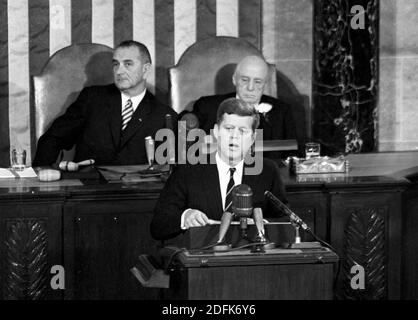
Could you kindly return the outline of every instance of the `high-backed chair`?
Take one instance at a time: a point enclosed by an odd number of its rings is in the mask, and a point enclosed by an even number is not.
[[[47,62],[42,70],[41,74],[33,77],[34,101],[34,123],[35,131],[32,151],[35,150],[36,144],[41,135],[48,129],[54,119],[65,112],[66,109],[77,97],[82,88],[87,86],[108,84],[113,82],[112,63],[112,55],[113,49],[107,46],[99,44],[76,44],[64,48],[56,52]],[[66,153],[65,159],[71,158],[71,153]]]
[[[169,69],[170,92],[171,106],[178,114],[185,110],[191,111],[195,101],[202,96],[227,93],[235,90],[232,81],[232,76],[238,62],[246,56],[251,55],[261,55],[261,52],[253,45],[243,39],[223,36],[219,36],[198,42],[189,47],[183,54],[176,65]],[[266,95],[277,97],[276,78],[276,70],[274,65],[270,65],[270,80],[268,85],[265,90]]]

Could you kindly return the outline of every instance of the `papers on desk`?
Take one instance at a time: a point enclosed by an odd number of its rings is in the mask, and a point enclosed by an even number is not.
[[[1,178],[10,179],[29,178],[35,178],[38,176],[35,172],[32,167],[27,167],[29,168],[26,168],[22,171],[18,171],[8,168],[0,168],[0,180]]]
[[[149,165],[126,165],[124,166],[99,166],[98,169],[105,180],[109,183],[132,182],[160,182],[162,174],[167,174],[169,171],[169,165],[155,165],[154,170],[149,170]]]
[[[275,221],[271,222],[266,219],[263,219],[263,223],[266,225],[267,224],[275,224],[273,225],[280,224],[290,224],[290,222],[277,222]],[[210,225],[214,225],[221,224],[221,221],[219,220],[215,220],[209,219],[209,223]],[[249,225],[253,225],[255,224],[253,218],[247,218],[247,224]],[[240,223],[239,219],[238,221],[231,221],[231,225],[239,225]]]

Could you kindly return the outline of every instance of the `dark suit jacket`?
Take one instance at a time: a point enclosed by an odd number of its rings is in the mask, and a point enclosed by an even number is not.
[[[272,97],[263,95],[260,102],[271,104],[273,108],[270,112],[267,113],[267,117],[260,116],[260,124],[259,129],[263,129],[263,140],[288,139],[296,139],[296,135],[295,122],[291,110],[291,106]],[[193,109],[193,113],[195,113],[199,120],[199,127],[209,134],[216,122],[216,116],[219,105],[225,100],[232,97],[236,97],[236,93],[234,92],[224,95],[217,95],[202,97],[195,102]]]
[[[182,165],[177,167],[168,180],[155,207],[153,219],[151,223],[151,233],[154,238],[158,240],[163,240],[173,238],[181,233],[181,215],[187,208],[198,209],[204,213],[211,219],[220,220],[223,214],[222,201],[219,182],[219,178],[216,164],[198,164],[194,165]],[[265,199],[264,193],[267,189],[284,202],[287,203],[284,187],[280,175],[278,167],[272,160],[267,159],[263,159],[263,171],[258,175],[245,175],[245,166],[242,181],[242,183],[250,186],[253,192],[253,207],[258,207],[262,208],[264,217],[269,217],[274,216],[278,217],[282,215]]]
[[[70,150],[75,143],[76,149],[74,161],[93,159],[99,164],[117,165],[122,164],[138,164],[147,162],[144,140],[146,136],[154,136],[157,130],[165,127],[165,114],[172,114],[173,123],[177,123],[177,115],[174,110],[158,102],[152,94],[147,91],[142,101],[135,111],[126,129],[121,134],[121,94],[115,84],[103,86],[94,86],[83,89],[75,102],[69,106],[64,115],[58,117],[41,137],[38,142],[36,153],[33,163],[34,166],[44,166],[53,164],[62,149]]]

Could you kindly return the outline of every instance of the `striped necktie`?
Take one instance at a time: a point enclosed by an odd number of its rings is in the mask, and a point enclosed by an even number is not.
[[[123,109],[122,114],[122,132],[126,128],[128,123],[132,117],[133,113],[133,108],[131,99],[129,99],[126,103]]]
[[[230,179],[228,184],[227,189],[225,200],[225,208],[224,212],[225,212],[231,209],[232,203],[232,191],[235,185],[233,177],[234,173],[236,170],[236,168],[231,168],[229,169],[230,175]]]

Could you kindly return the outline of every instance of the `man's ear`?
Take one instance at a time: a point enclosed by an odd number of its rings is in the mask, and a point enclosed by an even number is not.
[[[237,84],[236,79],[236,74],[235,72],[232,76],[232,82],[234,86],[236,86],[236,82]]]
[[[219,127],[217,123],[215,123],[213,130],[214,135],[217,140],[219,129]]]
[[[147,78],[148,77],[151,70],[151,64],[149,63],[145,63],[143,66],[144,79],[145,78]]]

